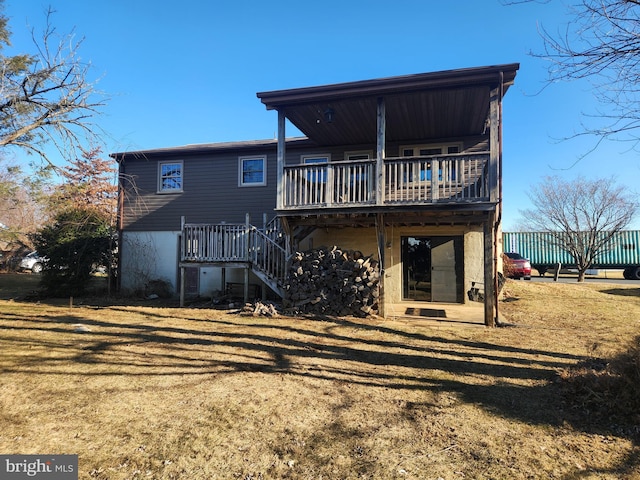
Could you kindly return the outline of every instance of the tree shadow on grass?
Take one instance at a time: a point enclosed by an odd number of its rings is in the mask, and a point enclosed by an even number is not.
[[[613,288],[611,289],[601,290],[602,293],[613,295],[622,296],[636,297],[640,297],[640,288]]]
[[[240,372],[281,373],[311,379],[344,382],[354,385],[407,391],[426,390],[451,392],[464,402],[476,405],[498,416],[532,424],[557,428],[569,426],[580,431],[602,435],[627,436],[637,444],[638,439],[571,407],[563,396],[557,373],[587,359],[566,352],[529,348],[463,339],[445,335],[370,324],[360,320],[327,317],[317,320],[286,318],[266,320],[260,317],[246,324],[226,318],[205,320],[146,310],[139,322],[123,323],[121,319],[87,318],[102,312],[89,311],[85,317],[80,309],[77,314],[41,315],[0,314],[0,341],[10,349],[31,352],[27,355],[5,356],[0,365],[0,372],[36,375],[118,376],[221,375]],[[635,452],[618,470],[622,473],[636,469],[640,462]],[[114,307],[105,311],[135,315],[135,311]],[[76,332],[74,328],[79,323],[89,328],[88,332]]]

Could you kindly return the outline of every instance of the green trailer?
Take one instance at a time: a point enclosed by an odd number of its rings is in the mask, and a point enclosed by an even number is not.
[[[503,248],[505,252],[516,252],[529,259],[532,267],[542,275],[549,270],[555,269],[559,263],[564,268],[575,267],[575,262],[572,256],[553,241],[553,235],[548,232],[503,232]],[[590,268],[595,269],[622,269],[624,273],[624,278],[629,279],[640,280],[640,230],[616,232],[605,248],[601,251]]]

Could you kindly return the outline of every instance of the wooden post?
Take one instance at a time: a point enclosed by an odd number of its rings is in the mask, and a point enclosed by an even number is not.
[[[385,179],[384,164],[386,137],[386,105],[385,100],[382,96],[377,99],[377,151],[376,174],[376,187],[375,192],[377,205],[381,205],[384,203]]]
[[[249,263],[251,258],[251,254],[249,250],[251,248],[250,235],[250,215],[251,214],[247,213],[245,219],[245,246],[244,250],[245,254],[244,282],[244,290],[243,294],[244,304],[248,303],[249,293]]]
[[[180,307],[184,307],[185,297],[185,267],[181,265],[180,270]]]
[[[267,300],[266,282],[261,282],[261,298],[263,302]],[[266,212],[264,212],[263,215],[263,233],[267,234],[268,217]]]
[[[332,206],[334,202],[334,172],[333,167],[331,163],[327,163],[325,166],[325,171],[326,179],[325,183],[326,187],[325,194],[325,202],[328,207]]]
[[[249,266],[245,264],[244,273],[244,289],[243,296],[244,304],[248,303],[249,299]]]
[[[493,227],[495,216],[494,212],[490,212],[483,226],[484,236],[484,315],[485,325],[491,327],[495,327],[495,318],[494,314],[495,302],[494,286],[495,278],[494,263],[493,259],[494,253],[494,229]]]
[[[276,208],[280,209],[284,208],[284,170],[286,150],[286,127],[285,129],[286,121],[285,123],[286,117],[284,112],[278,109],[278,125],[277,148],[277,193]]]
[[[378,213],[376,216],[376,225],[379,261],[379,271],[380,269],[379,286],[378,313],[381,317],[386,318],[385,298],[384,289],[385,267],[385,235],[384,214]]]
[[[490,150],[488,170],[488,178],[489,198],[491,202],[499,202],[499,181],[498,181],[500,157],[500,131],[501,127],[500,110],[500,88],[497,87],[491,90],[490,103],[490,137],[489,142]]]
[[[289,222],[287,217],[282,216],[284,217],[280,217],[280,224],[285,236],[286,241],[285,242],[285,246],[286,258],[288,258],[293,250],[298,248],[298,246],[293,244],[293,239]]]
[[[440,162],[436,159],[431,160],[431,200],[436,202],[439,198],[439,176]]]
[[[495,205],[494,210],[489,213],[484,229],[484,251],[485,315],[485,326],[495,327],[498,315],[498,298],[497,257],[498,253],[497,238],[501,214],[501,181],[500,177],[501,153],[501,104],[503,89],[502,81],[503,77],[501,73],[499,85],[492,88],[490,93],[489,132],[489,159],[487,179],[489,201]]]

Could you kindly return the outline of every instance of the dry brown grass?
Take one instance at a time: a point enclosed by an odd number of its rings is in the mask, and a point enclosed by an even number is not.
[[[591,284],[553,284],[509,281],[505,287],[509,298],[500,304],[503,317],[514,327],[494,329],[443,329],[375,319],[254,318],[220,310],[142,306],[74,306],[0,300],[0,453],[78,453],[81,479],[151,479],[489,479],[524,478],[601,479],[639,478],[640,452],[632,429],[588,416],[564,395],[558,374],[586,359],[620,354],[640,329],[640,292],[635,288]],[[77,333],[75,325],[85,325],[90,332]],[[0,296],[9,291],[0,284]]]

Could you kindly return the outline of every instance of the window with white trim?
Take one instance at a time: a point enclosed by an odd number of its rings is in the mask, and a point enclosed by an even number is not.
[[[247,156],[239,158],[239,186],[266,186],[266,156]]]
[[[371,151],[352,151],[350,152],[345,152],[345,160],[348,161],[370,160],[372,153]]]
[[[307,172],[307,180],[313,182],[322,183],[326,183],[327,179],[326,167],[322,166],[310,168]],[[304,155],[301,157],[302,163],[307,164],[327,164],[330,160],[330,156],[327,154],[323,154],[321,155]]]
[[[439,155],[450,154],[454,154],[462,152],[462,143],[448,143],[446,144],[418,145],[400,147],[400,156],[405,157]]]
[[[183,161],[166,161],[164,162],[159,162],[158,167],[158,193],[178,193],[183,191]]]
[[[460,153],[462,150],[462,143],[448,143],[442,144],[406,146],[400,147],[400,155],[403,157],[412,157],[435,156]],[[443,180],[443,174],[450,180],[456,180],[456,162],[450,162],[445,175],[441,164],[438,170],[438,180]],[[430,181],[432,176],[431,171],[431,161],[423,165],[421,160],[419,175],[420,180],[425,180]]]

